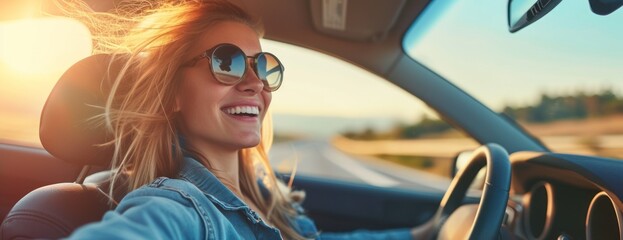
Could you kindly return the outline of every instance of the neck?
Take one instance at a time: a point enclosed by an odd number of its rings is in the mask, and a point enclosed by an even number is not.
[[[201,159],[208,162],[202,162],[224,185],[237,195],[242,196],[240,185],[239,170],[240,169],[239,162],[238,150],[231,150],[227,151],[222,149],[223,148],[215,149],[207,146],[201,147],[192,146],[206,159]]]

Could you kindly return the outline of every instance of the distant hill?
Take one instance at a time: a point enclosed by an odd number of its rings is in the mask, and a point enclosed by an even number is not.
[[[542,94],[540,101],[534,105],[524,106],[508,106],[504,108],[501,114],[507,115],[536,135],[580,135],[623,134],[623,98],[619,97],[610,88],[594,94],[580,92],[573,95],[564,95],[558,96]],[[418,139],[424,137],[456,136],[456,131],[444,121],[436,119],[431,119],[424,116],[420,121],[410,124],[397,124],[387,130],[371,129],[355,130],[343,132],[343,136],[351,139],[362,140],[405,139]]]
[[[623,114],[623,98],[618,97],[613,91],[608,89],[595,94],[589,94],[581,92],[571,95],[554,96],[546,94],[542,94],[539,102],[535,105],[518,107],[508,106],[503,109],[503,113],[518,121],[534,123],[543,123],[569,119],[582,119],[609,116],[619,114]]]
[[[522,123],[523,126],[530,132],[538,136],[557,136],[566,135],[585,136],[608,135],[616,135],[623,134],[623,114],[617,114],[603,117],[583,119],[560,120],[558,121],[546,123]]]

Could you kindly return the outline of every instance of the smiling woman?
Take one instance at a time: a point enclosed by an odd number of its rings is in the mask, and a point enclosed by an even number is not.
[[[47,96],[61,74],[76,61],[87,56],[91,53],[91,43],[89,31],[79,22],[66,18],[47,18],[24,19],[0,23],[0,112],[3,116],[0,120],[0,140],[23,143],[29,145],[40,145],[38,134],[39,115]]]

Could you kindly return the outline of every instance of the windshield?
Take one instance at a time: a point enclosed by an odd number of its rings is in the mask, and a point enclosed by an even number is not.
[[[604,17],[591,12],[588,1],[563,1],[547,15],[535,23],[515,33],[510,33],[508,29],[506,1],[490,1],[485,4],[475,0],[458,1],[433,1],[415,22],[405,37],[403,44],[406,51],[411,57],[472,95],[495,111],[508,115],[541,140],[553,151],[580,153],[619,157],[623,156],[623,72],[623,46],[620,42],[623,37],[623,28],[619,27],[623,19],[623,11],[617,11]]]

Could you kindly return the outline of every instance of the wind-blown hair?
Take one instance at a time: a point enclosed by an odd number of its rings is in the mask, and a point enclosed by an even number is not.
[[[208,28],[217,23],[225,21],[236,21],[247,25],[253,29],[261,36],[263,32],[260,23],[241,8],[225,0],[201,0],[151,1],[145,0],[120,2],[113,12],[94,12],[85,3],[72,0],[56,0],[60,9],[65,9],[64,14],[82,21],[91,31],[93,37],[94,53],[104,53],[113,55],[113,61],[121,60],[124,64],[120,72],[108,75],[116,76],[101,119],[113,137],[114,152],[111,167],[115,173],[112,180],[111,195],[115,187],[122,186],[118,183],[122,172],[127,175],[127,190],[131,191],[151,182],[159,176],[176,177],[184,154],[191,153],[196,156],[197,151],[186,149],[181,145],[179,133],[175,123],[174,105],[179,83],[176,79],[176,75],[183,63],[184,57],[188,56],[190,48]],[[292,217],[297,213],[280,190],[274,173],[269,164],[267,152],[272,142],[272,128],[269,114],[267,114],[262,127],[262,139],[258,146],[241,150],[239,154],[241,192],[250,198],[287,239],[303,239],[294,229]],[[264,198],[257,183],[260,178],[270,193],[270,197]],[[197,156],[206,165],[210,167],[205,157]],[[262,171],[258,175],[258,165]]]

